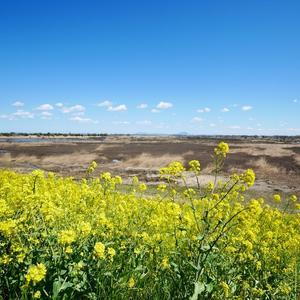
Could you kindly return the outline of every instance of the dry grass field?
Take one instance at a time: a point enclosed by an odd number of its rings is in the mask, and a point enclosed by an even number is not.
[[[218,140],[211,138],[128,136],[109,136],[96,139],[69,140],[69,141],[56,139],[54,143],[50,138],[37,142],[17,142],[13,139],[0,141],[0,167],[12,169],[23,172],[28,172],[34,169],[42,169],[46,171],[52,171],[64,176],[70,175],[78,178],[82,177],[89,163],[94,160],[99,164],[98,172],[109,171],[115,174],[121,174],[125,180],[135,175],[139,176],[142,180],[155,183],[159,180],[157,174],[159,169],[173,161],[179,161],[185,164],[190,160],[195,159],[201,161],[202,175],[201,179],[204,184],[211,179],[210,173],[213,168],[211,161],[211,154]],[[257,182],[253,189],[263,193],[277,192],[282,193],[294,193],[299,194],[300,188],[300,145],[298,140],[290,139],[287,143],[279,140],[253,138],[252,140],[240,138],[224,140],[229,143],[231,149],[225,164],[222,176],[226,176],[234,172],[244,171],[248,168],[253,168],[257,175]]]

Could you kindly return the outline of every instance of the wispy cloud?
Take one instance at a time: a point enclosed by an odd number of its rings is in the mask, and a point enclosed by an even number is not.
[[[200,123],[204,120],[203,119],[199,117],[195,117],[190,121],[193,123]]]
[[[13,115],[9,114],[10,115],[6,114],[2,114],[1,116],[0,114],[0,119],[12,120],[16,119],[15,118]]]
[[[73,116],[75,117],[71,117],[69,120],[80,123],[89,123],[96,124],[99,122],[90,118],[85,118],[78,116]]]
[[[34,118],[34,114],[28,111],[21,110],[17,110],[16,112],[11,115],[14,117],[28,119],[32,119]]]
[[[127,111],[127,106],[125,104],[115,105],[114,105],[112,101],[106,100],[102,102],[97,104],[98,108],[99,107],[105,108],[107,111],[114,112],[120,112]]]
[[[300,128],[288,128],[288,131],[295,132],[299,132],[300,134]]]
[[[225,113],[230,111],[230,109],[226,107],[225,107],[221,109],[221,112]]]
[[[41,115],[46,116],[52,116],[52,112],[47,111],[43,111],[41,114]]]
[[[13,103],[12,106],[17,107],[23,107],[24,105],[24,103],[19,101],[17,101]]]
[[[127,110],[127,106],[124,104],[120,104],[122,105],[113,106],[109,106],[107,109],[108,111],[117,112],[122,112]]]
[[[111,107],[113,103],[110,101],[106,100],[102,102],[97,104],[98,107],[107,107],[105,108]]]
[[[52,110],[55,108],[50,104],[43,104],[39,106],[35,109],[42,111],[47,111]]]
[[[146,109],[148,106],[148,104],[144,103],[140,104],[136,107],[139,109]]]
[[[206,108],[198,109],[197,112],[202,113],[207,113],[211,111],[211,108],[205,107]]]
[[[152,123],[152,121],[148,120],[144,120],[140,121],[137,121],[136,124],[139,125],[151,125]]]
[[[53,114],[51,112],[47,111],[43,111],[41,114],[41,118],[43,119],[47,119],[47,120],[51,119]]]
[[[118,125],[128,125],[131,123],[128,121],[116,121],[114,122],[113,123],[113,124]]]
[[[159,113],[161,111],[158,109],[154,108],[150,110],[152,111],[150,112],[155,113]]]
[[[83,112],[85,111],[85,107],[79,104],[76,105],[68,107],[62,107],[62,112],[65,113],[70,113]]]
[[[156,108],[161,110],[166,109],[172,108],[173,106],[173,104],[169,102],[164,102],[162,101],[158,103],[156,107]]]
[[[59,102],[55,104],[56,107],[61,108],[65,105],[64,104],[60,102]]]
[[[242,106],[242,110],[245,111],[249,111],[253,109],[253,107],[248,105],[244,105],[246,106]]]

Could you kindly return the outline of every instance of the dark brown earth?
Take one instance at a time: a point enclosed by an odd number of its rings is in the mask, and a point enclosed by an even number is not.
[[[12,169],[23,172],[28,172],[38,168],[48,171],[52,171],[64,176],[69,175],[76,177],[82,177],[89,163],[94,160],[99,164],[98,172],[107,171],[126,177],[136,175],[140,176],[143,180],[156,182],[158,169],[175,160],[180,161],[186,165],[191,159],[198,159],[201,163],[203,176],[207,176],[213,168],[211,156],[216,145],[220,141],[215,139],[179,137],[154,137],[120,136],[109,136],[98,140],[84,140],[75,142],[57,141],[46,140],[38,143],[26,142],[21,143],[9,142],[0,142],[0,167]],[[253,168],[257,175],[257,182],[256,189],[263,191],[293,192],[299,194],[300,188],[300,145],[298,140],[286,142],[256,139],[234,139],[225,141],[229,143],[231,150],[224,166],[224,176],[236,171],[241,172],[249,168]]]

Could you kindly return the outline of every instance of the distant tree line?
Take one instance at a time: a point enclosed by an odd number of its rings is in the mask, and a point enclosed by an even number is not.
[[[77,136],[84,137],[97,137],[108,136],[108,134],[106,133],[84,133],[86,134],[80,133],[54,133],[46,132],[48,133],[35,132],[31,133],[25,132],[3,132],[5,133],[0,133],[1,136],[9,137],[18,136],[30,136],[45,137],[43,136],[51,137],[64,136],[62,137],[74,136],[79,137]]]

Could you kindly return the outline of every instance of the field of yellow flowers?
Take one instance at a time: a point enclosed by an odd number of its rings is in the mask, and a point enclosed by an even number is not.
[[[204,187],[188,187],[185,183],[185,172],[192,172],[197,179],[200,172],[200,161],[191,161],[186,169],[179,161],[172,163],[160,172],[163,184],[158,185],[155,196],[146,195],[147,186],[135,177],[127,193],[121,191],[122,178],[104,172],[95,179],[92,175],[97,163],[91,163],[84,179],[79,182],[71,178],[61,178],[52,173],[37,171],[25,175],[6,170],[0,170],[0,299],[176,299],[298,299],[300,291],[300,205],[295,195],[288,195],[284,200],[278,195],[274,195],[274,205],[270,206],[264,203],[264,199],[247,199],[244,192],[255,183],[255,174],[251,169],[242,174],[234,174],[225,182],[220,182],[217,178],[229,150],[228,144],[221,142],[216,148],[212,157],[215,167],[216,180]]]

